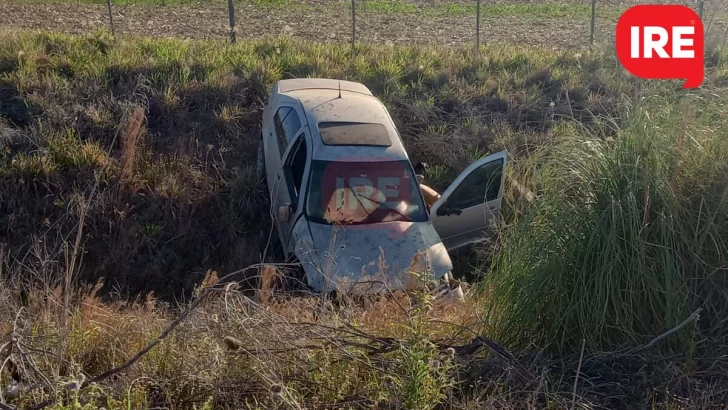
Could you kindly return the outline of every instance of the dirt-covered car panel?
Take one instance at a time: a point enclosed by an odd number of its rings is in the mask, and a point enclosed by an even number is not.
[[[301,261],[305,271],[308,285],[316,292],[328,291],[360,284],[359,288],[396,290],[414,287],[412,273],[429,275],[433,279],[441,279],[453,268],[449,256],[432,225],[407,222],[390,222],[376,225],[377,227],[328,225],[308,223],[308,231],[303,223],[295,229],[294,237],[296,257]]]

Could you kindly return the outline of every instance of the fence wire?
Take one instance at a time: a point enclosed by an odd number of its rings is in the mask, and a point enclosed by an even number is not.
[[[488,45],[511,44],[566,49],[613,43],[616,20],[629,7],[639,4],[676,4],[676,0],[652,0],[648,2],[609,0],[276,0],[252,0],[245,2],[234,0],[204,0],[196,3],[191,0],[77,0],[73,2],[30,3],[25,0],[13,0],[0,3],[0,26],[53,30],[78,34],[103,27],[117,35],[135,35],[159,37],[206,38],[228,38],[232,41],[280,35],[320,42],[372,43],[424,45]],[[728,31],[728,2],[720,0],[693,0],[680,2],[701,14],[705,29],[707,45],[724,44]]]

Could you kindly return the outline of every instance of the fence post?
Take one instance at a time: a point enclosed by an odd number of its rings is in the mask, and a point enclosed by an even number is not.
[[[231,43],[235,43],[236,41],[235,24],[235,16],[234,5],[233,0],[228,0],[229,19],[230,31],[230,35],[229,33]]]
[[[590,45],[594,45],[595,28],[596,8],[596,0],[592,0],[591,15],[591,22],[590,41]]]
[[[481,0],[477,0],[476,13],[476,48],[479,52],[480,46],[480,16]]]
[[[112,11],[111,0],[107,0],[108,11],[110,26],[112,36],[115,37],[115,32],[114,28]]]
[[[701,20],[703,19],[704,4],[704,0],[700,0],[699,3],[699,8],[698,13]]]
[[[355,4],[355,0],[351,0],[352,16],[352,30],[351,43],[352,49],[355,45],[356,33],[356,19]]]

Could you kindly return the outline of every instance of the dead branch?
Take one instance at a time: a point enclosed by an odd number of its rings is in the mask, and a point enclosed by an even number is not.
[[[349,324],[345,324],[346,328],[328,326],[326,325],[308,322],[297,322],[295,323],[289,323],[292,325],[298,325],[303,326],[316,327],[353,336],[360,337],[380,344],[386,346],[391,345],[397,341],[391,338],[375,337],[362,332]]]
[[[80,389],[84,389],[93,383],[96,383],[122,371],[131,366],[169,335],[205,298],[209,293],[208,288],[202,291],[200,295],[189,305],[185,311],[162,332],[158,337],[147,344],[147,346],[138,352],[131,358],[121,365],[111,369],[99,375],[85,381],[81,384]],[[52,398],[38,404],[30,409],[33,410],[39,410],[52,405],[58,400],[56,398]]]
[[[150,342],[142,349],[120,366],[110,369],[103,373],[90,379],[85,380],[81,385],[79,391],[94,383],[96,383],[123,371],[135,363],[158,344],[161,342],[187,318],[198,305],[211,293],[224,288],[220,282],[225,279],[237,274],[262,266],[261,264],[257,264],[228,274],[223,277],[217,286],[203,288],[198,295],[188,306],[179,317],[172,322],[159,336]],[[38,410],[43,409],[56,403],[57,398],[51,398],[30,408],[30,410]],[[15,410],[13,407],[9,410]]]
[[[689,324],[698,320],[699,319],[702,308],[698,308],[697,310],[693,312],[690,316],[681,323],[673,328],[651,340],[648,344],[633,349],[625,354],[636,354],[641,353],[647,350],[663,339],[677,332]]]
[[[524,383],[529,384],[535,381],[536,379],[532,374],[519,363],[514,355],[508,350],[495,342],[484,336],[478,336],[468,345],[453,348],[458,356],[465,356],[473,354],[482,347],[486,347],[500,359],[506,363],[506,365],[514,369],[518,378]]]
[[[577,366],[577,371],[573,387],[572,402],[571,410],[574,410],[576,408],[577,388],[583,361],[584,350],[586,341],[587,340],[583,339],[582,344],[578,367]]]
[[[524,186],[517,180],[511,177],[510,182],[519,196],[523,197],[530,203],[534,202],[536,195],[530,190]]]
[[[322,409],[358,408],[371,408],[375,404],[370,400],[365,398],[358,395],[351,395],[331,403],[317,405],[316,407]]]
[[[353,289],[355,285],[369,284],[371,289],[375,285],[379,285],[383,287],[389,297],[395,302],[405,315],[409,315],[410,311],[404,308],[404,307],[393,292],[389,287],[386,282],[379,280],[368,280],[364,281],[359,281],[353,283],[350,289]]]
[[[428,323],[434,323],[447,325],[455,327],[459,329],[455,334],[451,335],[448,339],[452,341],[456,340],[462,332],[468,332],[477,337],[478,333],[472,329],[473,326],[481,323],[480,320],[474,322],[469,325],[465,325],[443,320],[435,319],[430,319]]]

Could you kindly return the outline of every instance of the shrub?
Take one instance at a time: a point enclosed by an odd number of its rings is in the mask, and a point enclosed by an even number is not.
[[[612,139],[603,140],[587,134],[567,131],[527,164],[538,167],[531,184],[543,187],[541,197],[509,226],[505,227],[499,250],[484,284],[490,296],[487,312],[496,335],[509,344],[524,347],[530,345],[557,350],[579,349],[584,338],[589,349],[602,349],[627,344],[643,343],[682,322],[695,309],[708,303],[709,318],[698,328],[701,334],[713,333],[719,322],[712,320],[726,313],[728,299],[724,290],[716,291],[710,284],[727,274],[728,190],[725,175],[728,153],[728,129],[723,123],[706,120],[723,116],[728,110],[725,98],[709,98],[707,91],[681,95],[678,105],[660,97],[650,97],[632,111],[622,130]],[[699,336],[688,327],[663,343],[680,351],[690,351]]]

